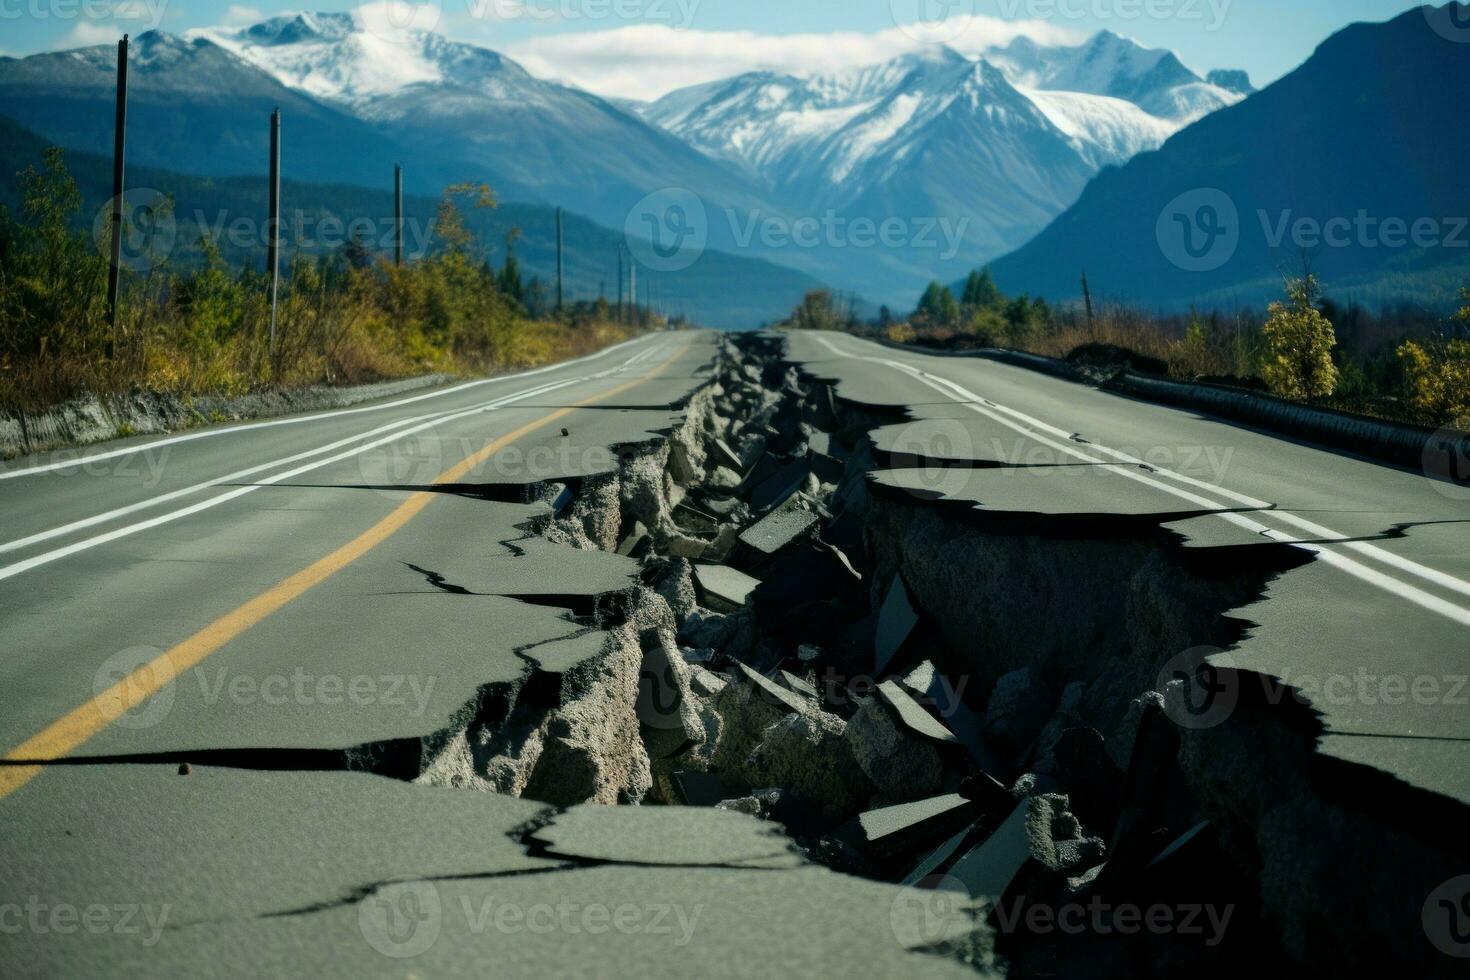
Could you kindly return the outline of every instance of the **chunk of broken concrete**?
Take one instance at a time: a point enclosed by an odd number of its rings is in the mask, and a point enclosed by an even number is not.
[[[667,601],[675,617],[681,621],[696,611],[698,595],[693,583],[692,568],[686,558],[678,557],[665,559],[657,559],[646,565],[642,577],[644,582],[651,585],[655,591]]]
[[[872,793],[872,786],[853,763],[844,737],[846,726],[842,719],[827,712],[815,710],[787,714],[766,730],[746,761],[742,771],[748,782],[758,785],[775,785],[820,809],[823,824],[834,825],[856,811]]]
[[[819,515],[803,506],[801,495],[794,494],[763,518],[739,535],[740,542],[764,556],[772,556],[796,541],[811,534],[819,522]]]
[[[893,680],[888,680],[881,683],[878,688],[878,693],[896,712],[900,721],[914,733],[948,745],[958,744],[955,737],[948,728],[936,719],[917,702],[906,690]]]
[[[802,487],[808,473],[808,467],[805,459],[776,467],[766,478],[757,480],[761,469],[759,465],[746,482],[750,487],[748,498],[752,510],[757,513],[764,513],[789,497]]]
[[[726,466],[717,466],[709,477],[710,486],[718,489],[733,490],[737,488],[743,483],[744,479],[739,472]]]
[[[729,683],[724,677],[698,664],[691,664],[690,679],[691,689],[702,696],[712,698],[717,696],[723,692]]]
[[[720,528],[715,538],[707,547],[703,556],[707,561],[716,562],[723,562],[727,560],[739,541],[740,528],[733,524],[723,524]]]
[[[809,695],[793,687],[784,687],[745,664],[737,662],[736,669],[754,688],[756,694],[787,710],[797,712],[805,712],[813,709],[816,696],[814,688]]]
[[[878,673],[883,673],[918,623],[918,615],[914,609],[905,586],[900,577],[895,576],[880,611],[874,643],[875,651],[875,668]]]
[[[935,742],[917,735],[898,719],[897,712],[881,699],[875,697],[865,700],[848,722],[848,741],[852,755],[861,769],[886,798],[906,801],[933,795],[940,789],[943,775],[942,762]]]
[[[621,539],[616,549],[617,554],[626,557],[640,557],[651,545],[651,539],[647,530],[641,522],[635,521],[632,527]]]
[[[815,686],[807,680],[782,669],[778,671],[778,679],[788,689],[801,696],[815,701],[819,697],[819,693]]]
[[[737,671],[729,684],[711,699],[711,706],[721,719],[719,737],[710,761],[712,768],[740,777],[751,751],[764,735],[765,731],[789,713],[798,713],[814,709],[816,705],[805,702],[790,692],[742,664],[737,664]]]
[[[928,661],[923,661],[899,682],[917,701],[939,717],[980,768],[987,772],[1003,772],[1005,766],[985,741],[983,734],[983,718],[962,699],[965,678],[953,684]]]
[[[671,534],[664,544],[664,549],[669,555],[692,560],[697,560],[703,557],[708,548],[708,543],[700,539],[694,538],[681,534]]]
[[[967,852],[949,869],[948,874],[962,883],[972,899],[985,899],[995,903],[1002,897],[1021,869],[1032,856],[1029,836],[1027,832],[1027,807],[1021,804],[984,841]]]
[[[743,472],[745,465],[740,455],[735,452],[724,439],[714,439],[713,444],[716,458],[722,466],[726,467],[733,471]]]
[[[718,611],[733,611],[744,606],[754,590],[760,585],[760,581],[726,565],[699,564],[694,566],[694,576],[703,596],[705,605]]]
[[[1106,846],[1100,838],[1083,836],[1081,824],[1069,810],[1067,797],[1054,794],[1031,797],[1026,803],[1026,831],[1032,856],[1052,870],[1062,873],[1074,874],[1102,862],[1106,856]]]
[[[1024,667],[1002,676],[997,682],[987,705],[984,727],[986,737],[1003,751],[1011,755],[1018,755],[1033,743],[1045,725],[1052,707],[1052,693],[1036,680],[1030,669]]]
[[[860,848],[881,860],[915,852],[925,847],[929,847],[973,823],[978,812],[974,802],[958,794],[951,794],[868,811],[858,816],[856,823]]]

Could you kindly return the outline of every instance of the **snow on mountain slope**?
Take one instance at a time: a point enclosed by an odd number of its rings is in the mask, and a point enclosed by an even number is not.
[[[423,157],[472,161],[464,177],[475,176],[520,199],[553,202],[619,228],[631,208],[652,191],[671,186],[689,188],[714,206],[744,210],[768,205],[748,176],[691,148],[686,142],[593,93],[535,77],[517,63],[489,49],[450,40],[432,31],[374,23],[370,4],[350,13],[285,14],[243,28],[211,28],[193,33],[195,41],[214,44],[284,84],[396,135]]]
[[[1144,150],[1157,148],[1179,128],[1174,122],[1152,115],[1130,102],[1106,96],[1022,88],[1022,92],[1072,141],[1078,152],[1096,168],[1121,164]]]
[[[1081,93],[1127,100],[1150,114],[1174,122],[1176,130],[1218,109],[1237,103],[1251,92],[1244,72],[1216,71],[1206,81],[1187,68],[1169,51],[1144,47],[1105,29],[1079,46],[1044,47],[1026,38],[1017,38],[1007,47],[988,50],[983,56],[1003,70],[1015,85],[1029,89]]]
[[[803,199],[850,200],[867,192],[867,186],[850,186],[864,174],[885,175],[937,137],[930,121],[942,116],[955,126],[958,116],[948,111],[982,66],[992,65],[1036,110],[1037,127],[1056,131],[1091,171],[1122,163],[1141,152],[1157,148],[1175,132],[1204,115],[1242,100],[1250,89],[1243,72],[1215,72],[1208,82],[1186,68],[1171,52],[1147,48],[1105,30],[1081,45],[1048,47],[1025,38],[985,52],[978,63],[942,45],[845,72],[804,77],[762,71],[679,90],[637,108],[639,113],[707,154],[740,166],[774,190],[800,189]],[[970,111],[993,118],[998,110],[996,88],[970,88]],[[1057,162],[1053,160],[1033,162],[1042,172]],[[991,152],[981,139],[976,153]]]
[[[448,41],[441,35],[426,31],[404,30],[390,33],[367,30],[361,13],[304,13],[279,16],[244,28],[209,28],[189,32],[188,36],[206,38],[272,75],[286,85],[325,100],[358,104],[419,84],[478,85],[488,94],[506,97],[523,95],[540,83],[513,62],[490,50]]]

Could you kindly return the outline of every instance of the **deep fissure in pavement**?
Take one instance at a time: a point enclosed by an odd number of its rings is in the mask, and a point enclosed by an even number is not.
[[[1311,765],[1317,719],[1294,700],[1257,704],[1250,692],[1264,689],[1206,666],[1204,654],[1233,645],[1250,625],[1227,616],[1310,556],[1288,547],[1188,548],[1158,517],[993,515],[930,489],[971,464],[935,452],[880,453],[870,433],[907,417],[847,403],[782,360],[781,340],[754,334],[727,340],[712,380],[690,396],[671,432],[618,449],[619,465],[609,475],[528,485],[523,493],[552,507],[506,547],[534,539],[622,555],[639,563],[636,586],[596,597],[518,596],[569,609],[579,632],[517,651],[527,668],[517,681],[487,685],[450,725],[407,752],[401,744],[348,750],[348,766],[415,781],[519,795],[563,809],[580,803],[716,806],[776,822],[806,857],[851,875],[1002,898],[970,933],[936,939],[935,951],[982,963],[1003,955],[1013,976],[1118,976],[1234,973],[1277,958],[1328,971],[1364,955],[1414,957],[1399,937],[1373,933],[1371,916],[1355,912],[1338,858],[1346,841],[1370,834],[1398,864],[1383,876],[1386,892],[1411,894],[1425,869],[1450,859],[1425,845],[1412,820],[1343,809],[1325,801]],[[1081,908],[1167,910],[1182,920],[1169,929],[1034,928],[1033,911]],[[1239,696],[1228,724],[1199,723],[1222,682]],[[414,571],[455,601],[476,601],[430,568]],[[871,480],[874,469],[923,475],[917,482]]]

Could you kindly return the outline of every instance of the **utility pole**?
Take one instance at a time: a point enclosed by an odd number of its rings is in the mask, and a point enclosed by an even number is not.
[[[117,337],[119,280],[123,215],[124,174],[129,42],[129,36],[125,34],[118,44],[112,208],[110,227],[111,232],[110,257],[107,292],[107,309],[110,332],[108,347],[108,357],[114,356]]]
[[[276,347],[280,225],[279,221],[280,165],[280,144],[281,124],[280,111],[277,107],[271,115],[270,144],[268,240],[267,245],[267,273],[269,277],[270,316],[269,352],[274,357]]]
[[[624,310],[625,287],[623,262],[624,254],[623,248],[620,244],[618,251],[617,296],[617,318],[620,322],[623,318]]]
[[[630,279],[630,308],[633,321],[636,325],[638,318],[638,308],[637,267],[636,260],[630,255],[629,273]]]
[[[563,245],[563,223],[562,210],[559,206],[556,210],[557,286],[557,300],[556,307],[558,312],[562,311],[564,303],[564,284]]]
[[[1094,314],[1093,304],[1089,284],[1084,270],[1081,282],[1085,307],[1089,337],[1091,337],[1093,332]]]
[[[395,189],[395,207],[394,260],[395,266],[402,266],[403,260],[404,217],[403,210],[403,165],[395,165],[394,183]]]

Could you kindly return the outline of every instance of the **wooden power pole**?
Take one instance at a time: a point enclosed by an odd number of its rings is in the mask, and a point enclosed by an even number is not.
[[[394,181],[395,191],[394,260],[396,266],[402,266],[403,260],[404,217],[403,208],[403,165],[395,165]]]
[[[1093,332],[1094,316],[1094,309],[1088,281],[1085,271],[1082,274],[1081,284],[1083,293],[1089,337],[1091,337]]]
[[[557,296],[556,307],[558,312],[562,311],[564,303],[563,222],[563,211],[559,206],[556,210],[556,252]]]
[[[110,260],[107,291],[107,312],[110,329],[108,356],[114,355],[117,335],[119,279],[121,256],[121,241],[123,229],[123,208],[128,69],[129,37],[125,34],[118,44],[112,207],[110,225]]]
[[[281,120],[279,107],[272,112],[270,134],[269,201],[267,256],[267,272],[269,279],[270,319],[269,346],[270,355],[274,355],[276,347],[280,228],[279,210],[280,178],[280,150]]]

